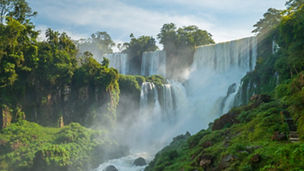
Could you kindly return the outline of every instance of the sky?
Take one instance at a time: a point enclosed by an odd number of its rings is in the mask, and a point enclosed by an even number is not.
[[[213,39],[217,42],[227,41],[246,37],[252,35],[253,25],[261,18],[268,8],[284,9],[285,0],[28,0],[30,6],[39,13],[33,20],[38,30],[45,31],[48,27],[61,32],[65,32],[73,39],[87,38],[93,33],[100,31],[106,31],[116,43],[130,41],[129,36],[132,32],[136,37],[143,35],[156,37],[160,30],[163,24],[173,22],[179,27],[191,25],[196,25],[201,29],[206,30],[213,35]]]

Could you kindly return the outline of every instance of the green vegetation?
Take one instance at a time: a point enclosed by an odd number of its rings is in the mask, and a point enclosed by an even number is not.
[[[254,71],[249,73],[243,78],[243,83],[237,98],[245,105],[233,109],[212,123],[207,130],[203,130],[196,134],[190,137],[185,135],[174,139],[172,143],[157,154],[155,158],[146,169],[147,171],[168,170],[285,170],[303,170],[304,166],[303,140],[304,136],[304,72],[303,55],[304,57],[303,44],[304,8],[303,1],[297,0],[291,0],[287,2],[287,11],[281,11],[273,9],[269,9],[262,19],[256,24],[254,32],[258,33],[259,44],[259,48],[257,65]],[[272,43],[273,39],[277,43],[279,47],[278,51],[272,52]],[[259,95],[251,96],[255,94],[268,94],[266,95]]]
[[[87,125],[92,125],[93,121],[104,120],[104,128],[112,125],[116,118],[116,107],[119,101],[118,72],[112,68],[108,68],[109,61],[106,58],[102,64],[97,63],[90,53],[84,53],[83,56],[77,57],[78,50],[75,44],[67,34],[47,29],[46,34],[46,40],[41,42],[37,41],[38,32],[34,30],[35,26],[30,21],[30,17],[35,14],[24,0],[16,0],[12,1],[0,1],[0,7],[6,23],[0,23],[0,95],[0,105],[6,105],[11,108],[21,107],[26,115],[26,119],[32,121],[45,125],[52,126],[57,125],[57,120],[62,116],[66,123],[77,122]],[[100,32],[92,35],[93,42],[97,42],[107,45],[106,49],[108,53],[113,45],[111,38],[104,32]],[[100,108],[100,106],[107,106],[103,109],[98,109],[102,112],[96,112],[95,108]],[[107,118],[106,122],[103,118]],[[97,113],[102,113],[101,116]]]
[[[246,104],[251,96],[254,94],[267,94],[274,95],[274,90],[277,85],[281,83],[283,84],[288,82],[304,70],[303,55],[304,54],[303,45],[304,38],[302,34],[304,10],[303,5],[297,8],[297,10],[289,9],[281,13],[277,10],[271,9],[264,15],[265,18],[260,20],[254,27],[258,27],[253,31],[258,33],[259,46],[257,63],[256,68],[253,72],[247,74],[243,79],[242,91],[239,93],[241,104]],[[273,54],[272,49],[272,41],[274,41],[278,44],[279,50]],[[264,23],[272,23],[272,25],[267,25]],[[280,19],[278,24],[273,20],[278,21]],[[289,1],[293,3],[298,1]],[[271,15],[270,11],[274,12]]]
[[[208,130],[203,130],[196,134],[190,137],[185,137],[181,139],[175,139],[172,143],[157,154],[155,158],[146,169],[147,171],[151,170],[155,171],[160,170],[272,170],[298,170],[304,168],[303,141],[294,142],[290,142],[293,135],[293,125],[287,122],[289,113],[297,126],[298,136],[303,137],[303,118],[301,118],[303,112],[303,108],[299,109],[297,105],[304,106],[300,101],[303,96],[299,96],[299,92],[294,92],[295,94],[287,96],[268,102],[257,103],[253,101],[247,105],[232,109],[230,112],[214,122]],[[292,87],[300,79],[295,79],[288,87],[288,89]],[[218,123],[222,124],[220,128]]]
[[[103,161],[126,154],[125,148],[119,146],[107,136],[105,129],[111,129],[118,121],[138,115],[132,110],[139,109],[142,82],[152,82],[159,88],[167,83],[166,79],[157,75],[147,77],[132,75],[119,75],[116,69],[109,68],[109,60],[105,58],[101,64],[94,59],[93,54],[111,53],[114,43],[107,32],[98,32],[92,35],[90,39],[75,43],[67,34],[48,29],[46,33],[46,40],[39,42],[37,38],[39,33],[31,21],[31,17],[36,15],[25,0],[1,0],[0,5],[0,124],[0,170],[88,170],[95,167]],[[300,170],[304,168],[304,64],[304,34],[304,7],[303,0],[288,0],[285,11],[270,9],[264,14],[264,18],[254,25],[258,38],[258,60],[255,70],[245,75],[237,100],[246,105],[235,108],[212,123],[209,128],[191,136],[187,134],[176,137],[171,144],[159,152],[146,170]],[[178,28],[172,23],[164,24],[158,36],[167,56],[167,73],[169,78],[183,79],[183,72],[192,64],[195,47],[213,43],[211,34],[194,26]],[[119,46],[131,59],[132,74],[140,74],[141,58],[145,51],[154,51],[158,49],[155,39],[149,36],[141,36],[136,39],[132,33],[130,42]],[[95,130],[84,128],[80,124],[104,129]],[[280,49],[272,51],[273,40]],[[116,117],[116,108],[120,115]]]
[[[35,27],[29,19],[37,13],[32,11],[25,0],[5,0],[0,2],[1,19],[0,28],[0,135],[0,170],[88,170],[95,167],[102,162],[126,154],[125,148],[119,146],[108,137],[103,128],[98,131],[85,128],[79,124],[96,127],[111,128],[116,123],[116,110],[119,100],[119,86],[118,82],[119,76],[117,70],[109,67],[109,60],[105,59],[100,65],[88,51],[79,56],[77,47],[67,34],[47,29],[45,41],[37,41],[39,32],[35,31]],[[92,35],[92,41],[108,45],[101,48],[109,53],[113,44],[110,37],[103,31]],[[46,126],[51,126],[54,128],[41,126],[36,123]],[[64,127],[64,123],[69,125]]]
[[[163,45],[167,56],[167,67],[166,65],[167,73],[167,77],[172,78],[182,79],[184,70],[189,68],[193,61],[194,52],[196,47],[202,45],[210,44],[214,43],[213,39],[211,34],[204,30],[199,29],[198,27],[193,25],[180,28],[176,28],[175,24],[172,23],[168,24],[164,24],[159,34],[158,33],[158,38]]]
[[[159,89],[165,84],[167,83],[167,80],[161,76],[157,75],[146,77],[138,75],[120,75],[118,80],[120,91],[120,101],[118,107],[117,107],[118,121],[122,121],[123,119],[128,118],[137,117],[138,115],[139,110],[140,106],[140,101],[141,87],[143,82],[151,82],[155,84]]]
[[[27,2],[24,0],[1,0],[0,3],[0,21],[2,24],[6,22],[7,17],[10,17],[20,22],[21,23],[28,22],[29,18],[33,16],[37,15],[37,12],[32,12],[32,10],[29,6]]]
[[[110,35],[106,32],[97,32],[93,34],[92,34],[90,38],[88,39],[80,39],[80,40],[76,42],[76,44],[79,50],[79,54],[82,54],[88,51],[94,54],[94,55],[102,55],[108,53],[112,53],[113,51],[112,49],[115,45]],[[102,56],[98,56],[100,57]]]
[[[147,51],[154,51],[158,49],[157,45],[156,47],[156,42],[154,38],[150,36],[141,36],[137,38],[136,39],[132,33],[130,36],[131,39],[129,43],[124,43],[125,50],[123,52],[127,53],[129,57],[130,63],[130,68],[132,68],[131,73],[132,74],[140,74],[141,70],[142,58],[143,53]]]
[[[24,121],[20,121],[8,127],[1,130],[0,139],[0,145],[1,149],[0,156],[0,170],[69,170],[67,169],[76,170],[86,170],[90,168],[95,167],[103,161],[107,159],[106,156],[114,157],[118,154],[123,152],[122,148],[120,147],[107,137],[107,133],[105,131],[88,129],[81,126],[77,123],[72,123],[62,128],[53,128],[43,127],[35,123]],[[116,154],[112,151],[113,153],[109,155],[104,155],[109,153],[111,150],[116,149]]]

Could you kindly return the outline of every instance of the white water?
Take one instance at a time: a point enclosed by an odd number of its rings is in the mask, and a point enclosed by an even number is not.
[[[192,70],[187,86],[190,101],[189,112],[198,120],[204,121],[196,127],[199,129],[206,128],[208,123],[229,110],[232,106],[236,91],[227,98],[223,108],[219,106],[222,102],[221,100],[227,95],[227,91],[230,86],[235,83],[238,90],[240,82],[247,72],[253,70],[256,64],[257,52],[257,42],[255,37],[251,37],[238,40],[216,44],[214,45],[202,46],[197,49],[194,56],[194,61]]]
[[[165,76],[166,74],[166,55],[165,51],[156,51],[152,52],[144,52],[142,58],[141,71],[141,75],[147,76],[154,75],[160,75]]]
[[[239,87],[241,78],[249,71],[253,70],[255,66],[257,55],[257,45],[256,38],[252,37],[213,45],[203,46],[197,48],[194,55],[194,60],[189,77],[185,85],[176,81],[169,81],[169,83],[158,88],[152,83],[146,82],[142,85],[140,100],[140,116],[134,118],[134,122],[125,133],[128,138],[124,141],[132,146],[133,155],[104,163],[99,167],[98,171],[100,171],[107,166],[112,164],[120,170],[133,171],[141,170],[142,168],[133,167],[132,163],[135,159],[138,152],[146,151],[148,154],[152,155],[170,142],[172,138],[187,131],[194,133],[202,129],[207,128],[209,122],[226,112],[232,107],[235,95]],[[154,62],[148,57],[155,56],[161,56],[150,52],[145,54],[142,67],[142,74],[147,75],[158,72],[153,65],[156,63],[161,66],[162,62]],[[227,89],[235,84],[235,92]]]
[[[119,159],[117,159],[111,160],[107,162],[102,164],[96,169],[93,171],[104,171],[108,166],[112,165],[116,167],[119,171],[143,171],[146,166],[137,166],[133,165],[134,160],[135,160],[139,157],[143,157],[149,161],[151,161],[152,160],[151,155],[150,155],[146,153],[137,153],[127,156],[123,157]]]
[[[109,66],[114,68],[118,70],[120,72],[118,73],[124,74],[128,74],[128,68],[129,70],[128,64],[129,66],[128,61],[128,55],[124,53],[115,53],[111,54],[105,54],[105,57],[109,59],[110,61],[110,62]],[[100,62],[101,63],[103,59],[102,59],[98,61]]]

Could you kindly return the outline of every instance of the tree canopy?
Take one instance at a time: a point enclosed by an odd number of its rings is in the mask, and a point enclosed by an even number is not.
[[[304,43],[303,45],[304,39],[303,31],[304,29],[304,6],[302,6],[295,11],[283,17],[282,21],[279,28],[280,36],[279,43],[281,51],[281,55],[276,65],[279,72],[282,76],[287,77],[291,77],[295,75],[304,70]]]
[[[22,24],[18,21],[12,18],[8,18],[6,25],[0,23],[0,66],[1,64],[0,73],[0,87],[12,86],[14,82],[18,79],[18,75],[22,73],[31,71],[32,69],[36,67],[38,59],[38,48],[36,43],[36,39],[39,33],[33,30],[34,25],[26,24]]]
[[[112,39],[110,35],[106,32],[97,32],[93,34],[92,34],[90,38],[88,39],[82,39],[79,41],[77,43],[80,53],[83,53],[87,51],[91,52],[95,57],[102,59],[103,55],[104,54],[113,52],[112,48],[116,45],[115,44]]]
[[[262,35],[269,33],[275,30],[275,29],[280,23],[282,17],[281,13],[283,12],[280,10],[278,10],[273,8],[269,8],[267,12],[265,14],[264,12],[263,18],[258,21],[254,26],[256,28],[251,32],[256,33]]]
[[[295,10],[302,6],[304,4],[304,0],[288,0],[285,5],[286,5],[289,10]]]
[[[172,23],[168,23],[170,24],[164,24],[160,32],[157,37],[160,41],[160,43],[164,45],[165,48],[173,44],[176,47],[194,47],[207,44],[214,43],[213,38],[212,40],[212,35],[205,30],[200,30],[197,26],[193,25],[189,26],[185,26],[181,28],[176,29],[178,28]]]
[[[151,36],[141,36],[137,38],[136,39],[132,33],[130,36],[131,39],[129,43],[124,43],[124,45],[126,48],[123,52],[127,53],[129,57],[131,62],[129,63],[131,64],[130,68],[132,68],[132,71],[129,71],[134,74],[138,74],[140,73],[142,58],[143,53],[146,51],[154,51],[158,49],[155,39]]]
[[[37,12],[33,12],[31,8],[25,0],[0,0],[0,22],[3,23],[6,21],[7,17],[11,17],[20,22],[21,23],[23,23],[30,19],[30,17],[34,16],[38,13]]]
[[[157,36],[161,44],[163,44],[167,57],[167,76],[173,78],[182,79],[183,72],[192,64],[195,47],[208,44],[213,44],[214,40],[212,39],[212,35],[205,30],[202,30],[195,26],[194,25],[181,27],[182,28],[177,28],[172,22],[168,24],[164,24],[161,29],[159,34]]]

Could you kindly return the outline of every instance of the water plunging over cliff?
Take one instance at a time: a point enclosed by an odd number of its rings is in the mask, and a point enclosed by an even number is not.
[[[255,37],[241,39],[217,44],[198,47],[195,52],[193,65],[191,74],[187,83],[187,90],[189,94],[189,98],[191,105],[188,109],[192,109],[191,113],[197,118],[195,119],[201,118],[201,120],[206,120],[206,123],[202,124],[206,127],[208,123],[220,115],[228,111],[232,106],[234,97],[239,87],[241,79],[245,76],[246,73],[254,69],[257,57],[257,41]]]
[[[156,51],[152,52],[144,52],[142,58],[141,71],[141,75],[147,76],[154,75],[160,75],[165,76],[166,74],[166,55],[165,51]]]
[[[166,84],[157,86],[149,81],[142,84],[140,98],[140,109],[139,116],[135,118],[128,130],[124,130],[125,141],[136,146],[136,150],[142,152],[152,148],[154,151],[148,154],[154,154],[155,149],[159,149],[168,143],[174,137],[187,131],[194,133],[202,129],[207,127],[209,122],[211,122],[220,115],[228,111],[233,105],[234,98],[239,88],[241,79],[248,72],[254,69],[256,63],[257,53],[257,41],[255,37],[241,39],[212,45],[202,46],[195,49],[194,60],[189,77],[184,83],[176,81],[170,81]],[[161,50],[156,52],[148,52],[144,53],[142,62],[141,71],[142,75],[147,75],[156,74],[165,75],[165,68],[160,70],[165,62],[159,59],[165,59],[165,56]],[[100,169],[110,164],[116,165],[119,168],[126,168],[130,170],[141,170],[144,168],[135,168],[131,163],[134,157],[130,161],[130,156],[109,162],[102,165]]]
[[[121,74],[128,74],[129,70],[128,55],[124,53],[115,53],[111,54],[107,54],[104,56],[110,60],[110,62],[109,66],[114,68],[118,70]],[[100,61],[98,62],[103,62],[101,61]]]

